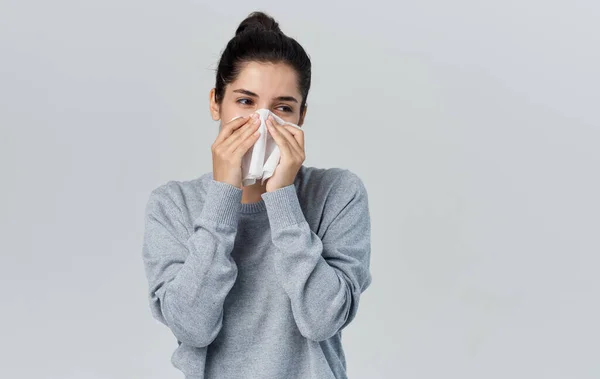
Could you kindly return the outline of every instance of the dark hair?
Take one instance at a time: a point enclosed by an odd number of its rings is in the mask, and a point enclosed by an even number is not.
[[[216,74],[215,99],[220,104],[223,99],[226,85],[234,81],[240,73],[242,64],[253,61],[277,63],[286,63],[297,71],[299,89],[302,96],[300,114],[304,111],[311,82],[311,60],[301,45],[294,39],[285,35],[281,30],[277,22],[270,16],[262,12],[253,12],[240,23],[233,38],[229,41],[220,58]]]

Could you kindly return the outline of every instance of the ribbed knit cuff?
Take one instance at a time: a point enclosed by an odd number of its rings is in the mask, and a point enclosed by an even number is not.
[[[261,195],[265,202],[266,207],[271,228],[276,229],[282,228],[287,226],[294,225],[306,220],[301,207],[294,184],[289,185],[270,192],[266,192]]]
[[[219,224],[224,224],[236,228],[240,217],[239,212],[241,207],[242,189],[234,186],[230,184],[210,179],[203,208],[195,223],[196,228],[198,226],[197,221],[200,219],[213,221]]]

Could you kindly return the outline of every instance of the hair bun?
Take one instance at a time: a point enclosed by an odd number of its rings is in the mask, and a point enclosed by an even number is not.
[[[282,33],[281,29],[280,29],[278,24],[275,19],[263,12],[257,11],[248,15],[248,17],[241,22],[236,31],[236,36],[244,32],[251,31],[249,30],[271,31],[279,33]]]

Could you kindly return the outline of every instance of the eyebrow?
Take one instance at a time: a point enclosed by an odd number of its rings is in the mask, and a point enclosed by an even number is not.
[[[288,101],[298,103],[298,100],[292,96],[281,96],[274,98],[275,100],[284,101]],[[257,94],[247,90],[243,89],[237,89],[232,92],[236,92],[244,94],[250,96],[255,97],[259,97]]]

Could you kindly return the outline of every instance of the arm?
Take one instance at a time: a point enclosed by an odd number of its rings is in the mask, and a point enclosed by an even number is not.
[[[148,281],[150,307],[153,317],[169,327],[178,340],[192,346],[201,347],[209,345],[216,337],[222,326],[224,300],[233,286],[237,276],[237,267],[230,253],[233,249],[237,228],[242,190],[229,184],[212,180],[207,190],[205,202],[200,214],[193,222],[194,231],[190,236],[182,221],[181,210],[167,193],[168,187],[163,185],[152,192],[146,206],[143,251],[143,260]]]
[[[275,270],[285,291],[291,300],[292,311],[298,327],[302,335],[311,340],[320,341],[330,338],[349,324],[357,313],[360,295],[371,284],[370,263],[370,221],[366,188],[358,176],[346,169],[337,180],[337,184],[328,196],[325,208],[323,222],[329,222],[321,240],[310,228],[301,209],[294,184],[262,194],[266,203],[273,241],[278,249],[275,259]]]

